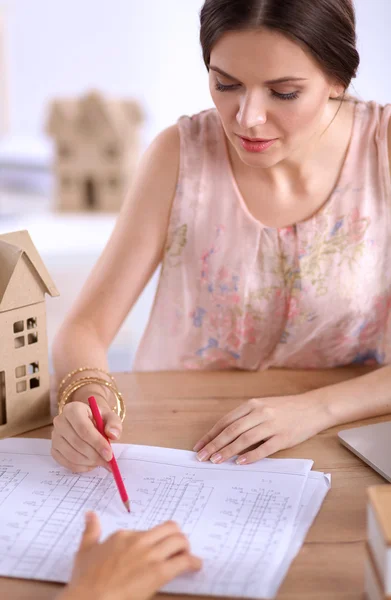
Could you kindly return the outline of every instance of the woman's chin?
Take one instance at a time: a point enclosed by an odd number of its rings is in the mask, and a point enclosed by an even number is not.
[[[281,157],[276,153],[251,153],[239,148],[237,151],[239,157],[242,162],[248,166],[254,168],[268,168],[272,167],[276,165],[281,161]]]

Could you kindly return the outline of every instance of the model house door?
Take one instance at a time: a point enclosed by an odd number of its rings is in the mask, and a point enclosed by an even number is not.
[[[5,425],[7,421],[6,408],[6,390],[5,375],[5,371],[0,371],[0,425]]]
[[[97,192],[96,187],[94,181],[90,178],[86,180],[85,185],[85,207],[89,210],[95,210],[97,207]]]

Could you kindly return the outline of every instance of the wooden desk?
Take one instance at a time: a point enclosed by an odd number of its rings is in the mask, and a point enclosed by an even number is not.
[[[330,371],[314,372],[272,370],[262,373],[216,372],[192,373],[116,374],[117,381],[127,401],[128,415],[121,441],[186,449],[191,449],[196,441],[223,415],[250,397],[282,395],[297,393],[331,384],[363,374],[366,369],[351,368]],[[337,442],[336,432],[343,427],[328,430],[292,449],[281,452],[275,455],[281,457],[310,458],[315,461],[314,469],[330,472],[332,476],[332,487],[299,555],[295,560],[280,590],[278,598],[286,600],[358,600],[363,598],[363,585],[364,542],[366,537],[366,488],[371,485],[385,483],[383,479]],[[0,598],[6,600],[53,599],[61,586],[47,583],[0,578]],[[51,428],[47,427],[25,434],[31,437],[50,438]],[[384,417],[365,421],[365,423],[388,420]]]

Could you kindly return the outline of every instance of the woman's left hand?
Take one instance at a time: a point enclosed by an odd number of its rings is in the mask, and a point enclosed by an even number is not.
[[[251,399],[229,413],[217,422],[215,426],[195,445],[194,451],[198,452],[197,457],[200,461],[210,460],[217,465],[255,445],[259,445],[256,448],[243,454],[235,461],[239,464],[249,464],[271,455],[280,450],[293,447],[332,425],[326,407],[316,395],[316,391],[293,396]]]

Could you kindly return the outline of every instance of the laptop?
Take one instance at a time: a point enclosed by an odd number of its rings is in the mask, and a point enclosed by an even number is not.
[[[383,422],[340,431],[338,435],[340,442],[376,471],[387,480],[391,483],[391,421]]]

